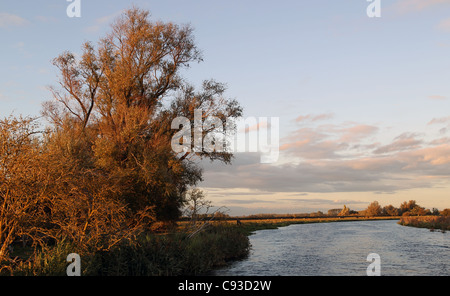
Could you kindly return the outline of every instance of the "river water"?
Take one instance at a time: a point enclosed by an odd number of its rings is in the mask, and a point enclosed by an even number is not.
[[[409,227],[398,225],[396,220],[383,220],[381,221],[366,221],[302,224],[297,224],[270,230],[261,230],[250,236],[250,240],[252,247],[249,255],[246,259],[235,262],[226,268],[215,271],[215,275],[250,276],[366,276],[368,267],[372,262],[367,261],[367,257],[371,252],[380,255],[380,274],[390,276],[450,276],[450,232],[442,233],[437,231],[432,232],[427,229]]]

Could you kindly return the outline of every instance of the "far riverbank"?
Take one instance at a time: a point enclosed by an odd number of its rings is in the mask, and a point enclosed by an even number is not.
[[[288,218],[271,218],[257,219],[230,219],[226,222],[231,223],[239,223],[247,235],[251,235],[253,233],[258,230],[271,229],[276,229],[280,227],[288,226],[294,224],[323,223],[341,222],[358,221],[386,220],[400,220],[400,216],[367,217],[356,216],[348,216],[344,217],[330,217]]]
[[[400,225],[407,226],[430,229],[430,231],[439,230],[445,232],[450,229],[450,216],[408,216],[406,217],[401,217],[399,223]]]

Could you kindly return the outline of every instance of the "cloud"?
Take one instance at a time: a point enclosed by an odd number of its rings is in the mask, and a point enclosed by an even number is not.
[[[278,192],[258,190],[251,190],[244,188],[217,188],[201,187],[207,193],[208,199],[212,200],[215,207],[224,206],[231,211],[233,215],[243,214],[247,215],[251,213],[292,213],[309,212],[316,211],[320,209],[331,208],[342,208],[343,205],[356,205],[363,207],[368,203],[360,200],[356,195],[354,199],[349,199],[340,195],[332,197],[327,194],[323,197],[318,196],[316,197],[313,196],[309,197],[307,193],[291,192]],[[253,196],[247,196],[250,192]]]
[[[15,49],[18,52],[24,57],[26,58],[30,58],[34,55],[29,51],[27,50],[25,42],[21,41],[11,45],[11,47]]]
[[[246,126],[244,131],[242,132],[248,133],[254,131],[258,131],[262,129],[268,129],[272,126],[267,121],[263,120],[255,124],[250,126]]]
[[[55,23],[57,22],[57,18],[49,16],[38,15],[34,17],[34,19],[40,22],[45,23]]]
[[[428,96],[429,99],[434,100],[446,100],[447,98],[447,97],[439,95],[432,95]],[[449,31],[450,29],[450,18],[449,20]]]
[[[399,0],[393,5],[396,10],[400,13],[404,13],[419,12],[429,8],[436,7],[440,5],[450,4],[450,0]]]
[[[342,130],[342,135],[340,139],[341,141],[346,142],[353,142],[358,141],[363,138],[367,137],[376,133],[379,129],[378,127],[364,124],[358,124]]]
[[[283,144],[280,148],[280,162],[276,164],[261,164],[257,153],[236,153],[233,165],[228,166],[212,163],[205,163],[204,186],[214,188],[244,188],[266,192],[303,193],[360,192],[389,193],[418,188],[430,188],[449,179],[450,175],[450,138],[443,136],[433,139],[430,135],[408,132],[404,132],[390,140],[386,139],[382,133],[384,129],[372,125],[360,123],[342,123],[338,124],[318,125],[299,128],[281,140]],[[450,118],[435,118],[428,124],[445,123],[450,122]],[[255,199],[261,193],[255,194]]]
[[[405,157],[409,162],[409,166],[413,166],[415,168],[420,166],[422,169],[426,169],[430,171],[431,174],[433,171],[442,173],[445,175],[447,174],[447,170],[446,170],[441,167],[439,171],[432,170],[434,166],[437,168],[446,165],[450,164],[450,144],[446,143],[437,146],[424,148],[422,149],[410,151],[403,155],[399,155]]]
[[[112,20],[118,16],[123,12],[121,11],[119,11],[110,15],[105,16],[95,19],[94,23],[95,24],[85,28],[85,31],[89,33],[97,33],[101,28],[106,26],[110,24]]]
[[[345,205],[356,204],[364,203],[363,201],[353,200],[333,200],[329,199],[311,198],[310,199],[304,198],[296,198],[292,199],[286,198],[282,198],[284,199],[277,199],[277,201],[280,201],[292,203],[312,204],[321,205],[327,205],[334,204],[341,205],[341,207],[344,203]]]
[[[446,18],[448,19],[441,20],[437,25],[436,28],[443,31],[450,32],[450,18]]]
[[[396,137],[392,143],[376,148],[373,153],[378,154],[380,154],[400,151],[414,149],[418,148],[423,142],[422,140],[416,139],[416,135],[414,134],[408,133],[404,133],[397,137]]]
[[[298,157],[310,159],[327,159],[339,157],[338,152],[348,149],[348,144],[341,142],[337,139],[333,139],[328,132],[328,128],[300,128],[292,133],[291,135],[281,140],[281,141],[285,143],[280,146],[280,151],[283,151],[287,154]]]
[[[226,199],[221,201],[223,202],[221,203],[228,204],[252,204],[269,203],[273,203],[276,201],[272,200],[253,199]]]
[[[310,114],[304,115],[297,117],[295,121],[298,122],[310,121],[313,122],[324,120],[332,119],[334,116],[334,114],[330,113],[326,113],[324,114],[314,115]]]
[[[10,27],[27,25],[28,23],[29,22],[25,19],[17,15],[6,13],[1,13],[0,11],[0,28],[5,28]]]
[[[439,124],[443,124],[450,123],[450,116],[448,117],[433,118],[428,124],[428,125]]]
[[[360,144],[362,140],[377,133],[379,128],[372,125],[353,123],[338,124],[340,125],[332,124],[308,127],[301,127],[282,140],[282,144],[279,151],[285,151],[285,153],[308,159],[331,159],[344,157]]]
[[[445,137],[441,138],[435,139],[430,142],[431,145],[435,145],[450,144],[450,138],[448,137]]]
[[[202,186],[218,188],[251,188],[274,193],[281,192],[333,193],[340,192],[394,192],[418,188],[432,188],[436,182],[450,178],[450,145],[443,146],[402,153],[398,155],[393,155],[386,157],[368,157],[363,159],[341,160],[330,160],[273,166],[256,163],[251,165],[241,166],[236,163],[230,166],[222,167],[206,167]],[[436,178],[422,179],[424,175]]]
[[[240,166],[236,163],[232,166],[217,168],[208,167],[205,171],[205,182],[201,185],[207,187],[226,188],[235,188],[244,187],[272,192],[317,192],[321,193],[340,192],[392,191],[402,189],[402,184],[391,181],[386,182],[386,174],[377,170],[374,173],[369,170],[360,170],[352,167],[351,163],[344,161],[325,161],[313,163],[303,163],[296,165],[285,164],[278,166],[263,167],[263,165],[256,163],[252,165]],[[387,163],[383,167],[383,169],[392,164]]]

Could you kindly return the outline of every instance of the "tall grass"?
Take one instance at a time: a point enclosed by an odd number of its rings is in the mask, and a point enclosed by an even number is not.
[[[245,257],[248,253],[250,245],[247,235],[241,228],[227,224],[219,224],[211,226],[191,237],[186,232],[178,232],[167,234],[149,234],[139,237],[133,243],[125,242],[108,251],[103,251],[91,253],[80,251],[82,276],[162,276],[195,275],[206,274],[214,268],[225,265],[231,260]],[[68,242],[64,242],[53,247],[43,250],[35,257],[27,261],[17,262],[12,271],[13,275],[65,276],[68,263],[66,259],[69,253],[78,253],[76,248]]]
[[[40,276],[38,275],[53,276],[66,275],[66,269],[69,263],[66,260],[69,254],[76,252],[74,245],[63,239],[60,243],[54,246],[49,246],[37,252],[26,260],[22,258],[18,260],[17,259],[11,264],[9,269],[12,275],[23,276]]]
[[[432,230],[439,229],[443,231],[450,230],[450,216],[405,216],[400,218],[399,225],[409,226],[423,228],[427,228]]]

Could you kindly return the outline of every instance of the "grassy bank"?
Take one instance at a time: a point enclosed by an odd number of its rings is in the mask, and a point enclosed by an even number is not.
[[[382,217],[350,217],[329,218],[325,217],[311,218],[303,218],[281,219],[263,219],[241,220],[241,226],[245,233],[248,235],[252,234],[254,231],[266,229],[275,229],[295,224],[323,223],[340,222],[361,221],[384,220],[397,220],[401,217],[396,216]]]
[[[440,230],[444,232],[450,229],[450,216],[409,216],[405,217],[401,217],[399,223],[400,225],[416,227],[423,228],[427,228],[431,230]]]
[[[221,223],[207,228],[203,231],[191,237],[188,233],[178,232],[160,235],[150,234],[140,237],[133,244],[123,243],[108,251],[88,252],[79,251],[75,246],[64,242],[39,253],[36,257],[21,261],[19,260],[9,268],[4,268],[1,274],[10,275],[65,276],[68,264],[65,259],[69,253],[78,253],[81,258],[82,276],[166,276],[189,275],[200,275],[225,264],[229,261],[241,258],[247,255],[250,246],[248,238],[244,231],[235,226]]]

